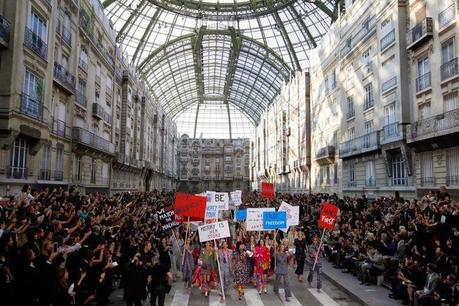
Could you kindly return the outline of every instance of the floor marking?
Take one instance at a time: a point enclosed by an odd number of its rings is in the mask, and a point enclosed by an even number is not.
[[[219,291],[217,292],[213,292],[212,290],[209,295],[209,306],[226,306],[226,300],[228,297],[221,303],[220,300],[220,295]]]
[[[287,306],[302,306],[302,305],[297,299],[294,295],[293,292],[291,293],[292,295],[289,299],[290,301],[289,302],[285,301],[285,293],[284,289],[279,289],[279,293],[281,297],[283,304]]]
[[[329,296],[323,290],[319,293],[316,288],[308,288],[309,292],[323,305],[326,306],[338,306],[340,305],[336,302]]]
[[[259,293],[258,293],[257,289],[245,289],[244,292],[245,292],[244,297],[248,306],[263,306],[264,304],[261,298]]]
[[[179,306],[188,305],[190,295],[189,294],[186,288],[177,288],[175,291],[174,296],[172,301],[171,306]]]

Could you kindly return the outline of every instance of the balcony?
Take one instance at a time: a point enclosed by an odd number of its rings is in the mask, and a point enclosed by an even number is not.
[[[40,169],[40,174],[39,179],[42,180],[50,180],[51,176],[51,170],[49,169]]]
[[[458,131],[459,125],[459,108],[424,119],[413,124],[411,130],[410,141],[435,137],[453,133]]]
[[[320,148],[316,153],[316,161],[320,164],[328,164],[333,163],[335,156],[335,146],[327,146]]]
[[[363,110],[364,112],[374,107],[374,98],[368,98],[370,99],[365,98],[364,104],[363,106]]]
[[[397,86],[397,77],[395,76],[386,81],[382,84],[381,89],[383,95],[387,93],[393,89]]]
[[[64,26],[62,26],[62,34],[61,36],[63,40],[67,45],[71,47],[72,45],[72,34],[70,29]]]
[[[86,59],[82,59],[80,56],[79,62],[79,66],[83,71],[87,72],[88,70],[88,61]]]
[[[43,121],[43,105],[41,101],[24,93],[23,92],[21,99],[21,105],[20,109],[21,113],[28,116],[38,120]]]
[[[428,89],[431,87],[431,73],[429,72],[419,76],[416,80],[416,92],[418,93]]]
[[[94,103],[93,104],[92,115],[97,118],[103,120],[105,115],[105,112],[102,106],[96,102]]]
[[[93,37],[93,28],[94,24],[90,15],[83,9],[80,10],[80,15],[79,24],[82,30],[91,38]]]
[[[438,18],[439,24],[439,28],[441,29],[449,24],[456,18],[455,14],[455,4],[453,3],[447,8],[441,12],[439,13]]]
[[[392,177],[391,179],[390,177],[390,182],[391,186],[407,186],[408,184],[408,177]]]
[[[395,42],[395,29],[393,29],[380,40],[380,51],[382,52],[384,51]]]
[[[7,168],[7,176],[8,178],[19,179],[27,179],[28,177],[28,168],[25,167],[9,166]]]
[[[452,78],[458,75],[458,59],[457,57],[441,65],[440,69],[441,71],[441,81],[444,81]]]
[[[73,94],[75,91],[75,86],[76,82],[75,81],[75,77],[71,74],[61,65],[55,62],[54,65],[54,79],[58,81],[62,86]]]
[[[101,76],[99,75],[95,75],[95,83],[99,85],[100,87],[101,81]]]
[[[340,144],[340,148],[339,153],[341,158],[344,158],[362,154],[377,150],[380,148],[379,136],[379,132],[375,131],[342,143]]]
[[[447,186],[459,186],[459,176],[447,176],[446,183]]]
[[[54,170],[54,180],[57,181],[63,181],[63,171],[56,170],[55,172]]]
[[[435,177],[421,177],[420,180],[420,186],[425,187],[431,187],[435,186]]]
[[[355,110],[353,107],[349,109],[348,110],[346,114],[346,119],[348,119],[348,120],[355,117]]]
[[[371,177],[367,178],[365,180],[365,186],[368,187],[375,187],[376,185],[376,183],[375,178]]]
[[[4,17],[0,15],[0,46],[4,46],[2,47],[7,48],[9,47],[9,42],[11,30],[11,26],[9,21],[7,21]]]
[[[420,23],[416,25],[410,30],[408,31],[407,36],[407,48],[408,50],[412,49],[422,42],[431,37],[432,37],[433,33],[433,21],[431,17],[427,17]]]
[[[398,122],[393,122],[395,123],[391,123],[384,126],[381,132],[381,144],[389,143],[395,141],[399,140],[401,138],[403,130],[403,126]]]
[[[46,43],[42,40],[40,36],[27,27],[26,27],[25,31],[24,44],[44,60],[47,61],[48,47]]]
[[[78,127],[74,127],[72,131],[72,138],[75,143],[79,144],[84,146],[113,156],[115,151],[115,147],[114,144],[103,138],[85,129]]]
[[[66,125],[65,121],[60,120],[52,118],[50,122],[50,129],[51,133],[60,137],[62,137],[70,139],[71,137],[71,131],[70,127]]]
[[[78,90],[76,92],[76,100],[77,104],[85,108],[87,107],[87,99],[85,93],[82,92]]]

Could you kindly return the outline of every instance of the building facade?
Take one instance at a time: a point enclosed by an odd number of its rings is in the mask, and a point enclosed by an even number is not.
[[[171,120],[162,114],[156,102],[148,96],[145,86],[134,76],[135,72],[123,58],[115,42],[116,35],[98,0],[38,0],[16,1],[1,0],[0,8],[0,96],[0,194],[11,194],[27,183],[37,187],[44,186],[74,186],[85,192],[95,191],[108,192],[119,190],[145,190],[153,188],[174,189],[175,164],[174,159],[165,166],[155,168],[154,152],[158,158],[157,165],[162,161],[160,157],[166,154],[175,156],[176,129]],[[128,117],[132,121],[131,131],[121,131],[122,123]],[[151,125],[155,122],[142,119],[162,116],[156,131]],[[132,102],[130,112],[124,109]],[[132,101],[128,102],[128,93]]]
[[[441,186],[446,186],[455,197],[459,196],[459,107],[458,90],[459,86],[458,51],[457,37],[459,33],[458,28],[458,2],[450,0],[441,1],[408,1],[408,25],[406,51],[409,58],[409,72],[411,107],[411,121],[408,134],[408,144],[416,152],[414,166],[419,195],[431,189],[437,189]]]
[[[251,173],[252,189],[258,189],[261,181],[267,181],[275,183],[277,192],[304,192],[309,189],[311,176],[308,175],[311,164],[310,139],[310,85],[309,73],[298,72],[289,83],[284,85],[278,97],[263,114],[254,134],[251,145],[251,154],[252,158]]]
[[[186,133],[179,138],[178,151],[179,174],[178,177],[178,190],[186,192],[199,193],[206,190],[228,192],[236,190],[241,190],[246,191],[250,189],[250,139],[208,139],[190,138]]]

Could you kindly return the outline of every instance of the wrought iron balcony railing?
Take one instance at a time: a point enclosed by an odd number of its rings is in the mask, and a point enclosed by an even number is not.
[[[380,48],[382,52],[395,42],[395,29],[393,29],[380,40]]]
[[[21,105],[20,109],[21,113],[38,120],[43,121],[43,103],[38,99],[23,93],[21,99]]]
[[[383,83],[381,87],[382,93],[384,94],[388,92],[392,89],[397,86],[397,77],[395,76],[391,78]]]
[[[420,76],[416,79],[416,91],[419,92],[431,87],[431,73],[429,72],[426,73]]]
[[[46,42],[42,40],[40,36],[27,27],[26,26],[25,33],[24,44],[33,51],[44,60],[47,61],[48,47]]]
[[[27,167],[13,166],[8,166],[7,169],[7,175],[9,178],[22,179],[27,179],[28,177],[28,169]]]
[[[363,153],[370,151],[379,149],[380,145],[379,138],[379,131],[374,131],[353,139],[347,141],[340,144],[340,148],[339,153],[341,157],[350,156]]]
[[[427,17],[422,21],[409,30],[407,34],[407,49],[410,49],[420,42],[424,40],[424,39],[433,35],[433,21],[431,17]]]
[[[11,30],[11,26],[10,22],[0,15],[0,46],[2,46],[8,49],[10,36]]]
[[[72,138],[74,142],[78,143],[105,153],[112,155],[114,155],[115,149],[115,145],[109,141],[85,129],[78,127],[74,127],[72,131]]]
[[[412,125],[411,132],[411,138],[413,139],[444,131],[450,129],[459,127],[459,108],[453,110],[434,116],[421,120]]]
[[[398,121],[397,122],[391,123],[384,126],[381,133],[381,138],[383,142],[386,142],[392,139],[394,139],[398,138],[401,134],[402,130],[402,125],[401,127]]]
[[[54,64],[54,78],[56,79],[62,84],[69,89],[74,92],[75,90],[75,77],[66,70],[63,66],[56,62]]]
[[[51,170],[49,169],[40,169],[40,180],[50,180],[51,174]]]
[[[457,57],[441,65],[440,69],[441,71],[441,80],[444,81],[458,75],[458,59]]]
[[[441,12],[439,13],[438,18],[439,24],[439,28],[442,28],[447,25],[456,18],[455,7],[454,1],[450,6]]]
[[[54,173],[54,180],[57,181],[63,181],[63,171],[57,170],[55,170]]]
[[[85,108],[87,107],[87,99],[85,93],[81,92],[82,91],[77,90],[76,95],[76,100],[77,104],[78,104]]]

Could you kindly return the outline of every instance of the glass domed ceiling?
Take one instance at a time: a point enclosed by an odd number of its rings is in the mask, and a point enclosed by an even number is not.
[[[153,95],[169,114],[178,119],[183,112],[196,110],[193,132],[178,130],[195,137],[196,126],[204,126],[197,121],[202,120],[199,112],[213,104],[228,116],[228,130],[238,125],[237,118],[244,118],[256,126],[262,111],[277,97],[283,83],[288,81],[293,72],[299,70],[307,70],[309,66],[309,52],[329,29],[330,25],[337,17],[337,0],[142,0],[106,0],[102,2],[109,17],[118,33],[117,41],[129,56],[133,64],[137,66]],[[207,137],[201,128],[200,135]],[[236,114],[234,120],[230,118],[232,114]],[[209,122],[209,130],[214,129]]]

